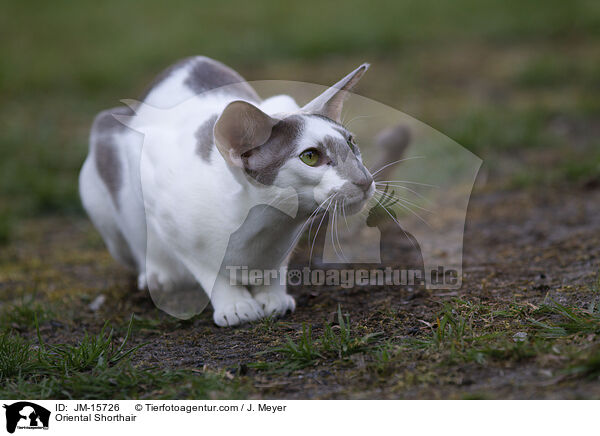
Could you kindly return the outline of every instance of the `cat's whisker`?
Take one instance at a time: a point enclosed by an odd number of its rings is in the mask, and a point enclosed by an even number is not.
[[[327,213],[337,193],[335,193],[331,199],[330,199],[326,209],[317,228],[313,242],[311,246],[311,248],[309,256],[309,268],[310,268],[312,261],[312,255],[315,243],[320,229],[324,219],[327,215]]]
[[[291,247],[294,247],[302,235],[302,234],[310,220],[311,222],[311,230],[312,228],[312,223],[311,219],[318,214],[319,211],[324,203],[335,194],[332,194],[327,198],[320,204],[317,207],[309,216],[304,222],[291,245]],[[308,238],[310,242],[310,229],[309,231],[309,236]]]
[[[398,201],[401,202],[407,203],[419,209],[429,213],[433,213],[434,212],[421,206],[403,197],[402,197],[381,191],[382,190],[375,189],[375,192],[377,192],[383,195],[386,195],[388,199],[393,199]],[[389,204],[386,205],[389,206]]]
[[[336,193],[332,194],[323,201],[311,216],[311,217],[315,218],[317,214],[318,215],[319,210],[323,207],[323,205],[335,195],[335,194]],[[309,228],[308,236],[309,242],[311,238],[312,228],[312,227],[314,223],[314,219],[313,219]]]
[[[309,256],[309,268],[311,265],[312,259],[312,255],[318,234],[320,230],[322,224],[324,220],[328,215],[329,210],[333,202],[335,195],[335,193],[329,201],[323,213],[323,215],[320,221],[314,236]]]
[[[406,237],[411,243],[412,246],[413,244],[413,248],[417,249],[417,248],[412,240],[405,231],[397,220],[390,212],[387,208],[385,208],[376,198],[376,200],[382,207],[390,217],[398,226],[402,231]]]
[[[311,225],[309,231],[309,241],[310,239],[310,230],[312,229],[313,219],[319,212],[324,204],[328,200],[335,194],[332,194],[320,203],[305,221],[299,231],[293,244],[295,244],[300,237],[301,237],[302,233],[309,221],[311,222]]]
[[[389,186],[385,185],[383,192],[380,188],[378,191],[376,187],[376,192],[380,193],[380,198],[383,203],[384,206],[391,206],[397,202],[398,200],[394,201],[393,195],[395,191],[389,192]]]
[[[331,235],[331,239],[334,251],[338,259],[342,258],[341,257],[336,248],[334,240],[335,227],[336,219],[337,204],[337,200],[336,199],[334,206],[331,219],[331,227],[330,231]]]
[[[342,260],[347,263],[348,263],[348,261],[344,254],[342,246],[339,239],[339,233],[338,229],[339,217],[334,214],[335,218],[334,225],[336,237],[337,242],[342,256]],[[336,205],[337,207],[337,203],[336,201]]]
[[[426,225],[431,228],[430,224],[417,213],[414,211],[409,207],[401,203],[397,203],[398,205],[411,213],[415,216]],[[383,205],[380,203],[384,209],[386,209],[387,212],[387,208]],[[397,199],[401,202],[403,200],[401,199]],[[433,212],[429,211],[427,212],[431,212],[432,213]]]
[[[410,188],[401,185],[388,183],[380,182],[375,182],[375,185],[383,185],[402,189],[406,190],[412,193],[427,202],[431,204],[433,204],[433,202],[418,192]]]
[[[372,172],[372,176],[374,177],[383,170],[393,165],[403,162],[416,159],[423,159],[426,157],[424,156],[413,156],[415,157],[404,158],[387,164],[380,168],[374,172]]]
[[[400,201],[413,205],[421,210],[426,211],[432,213],[432,211],[425,208],[409,200],[404,197],[397,195],[393,193],[386,192],[376,188],[375,191],[376,193],[380,194],[380,200],[383,200],[386,206],[391,206],[395,204]]]
[[[401,180],[383,180],[385,181],[378,180],[380,181],[375,181],[376,185],[378,183],[387,183],[385,184],[392,183],[397,183],[401,184],[401,183],[417,185],[426,187],[435,188],[439,188],[439,186],[428,184],[418,182]]]
[[[334,210],[332,216],[332,227],[331,231],[332,237],[332,242],[334,246],[334,249],[338,258],[344,260],[345,257],[344,257],[342,248],[337,234],[338,212],[338,206],[339,200],[336,200],[336,201],[334,205]],[[337,252],[337,249],[335,249],[334,236],[337,241],[338,245],[340,249],[340,253]]]
[[[344,198],[342,205],[342,211],[345,223],[348,230],[350,233],[350,230],[346,216],[345,205],[346,198]]]
[[[359,115],[354,117],[349,121],[348,122],[342,121],[342,125],[348,130],[349,130],[351,124],[355,121],[359,119],[368,118],[375,118],[375,116],[361,115]]]

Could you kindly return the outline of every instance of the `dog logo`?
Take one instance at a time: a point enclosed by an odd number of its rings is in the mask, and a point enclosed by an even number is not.
[[[16,429],[48,429],[51,412],[43,407],[31,402],[19,402],[7,405],[2,406],[6,409],[6,428],[9,433],[14,433]]]

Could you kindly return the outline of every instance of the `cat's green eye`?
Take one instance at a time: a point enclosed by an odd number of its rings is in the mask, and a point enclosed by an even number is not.
[[[357,146],[355,142],[354,137],[350,136],[347,140],[347,144],[351,150],[352,150],[355,154],[357,150]]]
[[[310,166],[315,166],[319,161],[320,153],[318,150],[314,149],[309,149],[305,151],[299,156],[302,161],[306,164]]]

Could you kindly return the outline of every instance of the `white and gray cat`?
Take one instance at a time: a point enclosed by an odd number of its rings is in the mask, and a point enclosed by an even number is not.
[[[375,190],[373,178],[364,165],[352,135],[340,122],[343,100],[369,67],[362,65],[302,108],[290,96],[276,96],[262,101],[254,90],[239,74],[217,61],[204,57],[192,57],[179,62],[159,76],[135,112],[126,107],[110,109],[97,115],[91,130],[89,154],[80,173],[80,194],[85,208],[114,258],[137,272],[139,288],[173,289],[195,285],[209,296],[214,309],[214,322],[220,326],[234,326],[270,315],[282,315],[295,309],[295,302],[279,279],[267,285],[245,287],[231,282],[223,266],[242,265],[250,268],[277,269],[287,264],[287,259],[308,219],[317,216],[333,201],[343,202],[346,214],[357,213],[370,200]],[[161,116],[146,116],[157,108],[171,107],[185,101],[173,110],[160,112]],[[282,213],[282,205],[291,202],[293,212]],[[124,115],[130,116],[127,127],[116,119]],[[280,207],[266,207],[275,203]]]

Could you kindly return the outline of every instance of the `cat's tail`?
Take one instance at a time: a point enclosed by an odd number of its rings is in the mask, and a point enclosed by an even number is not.
[[[411,133],[408,127],[402,124],[400,124],[386,129],[380,132],[375,139],[375,152],[376,154],[375,163],[372,167],[372,173],[377,172],[377,180],[389,180],[389,177],[396,167],[396,163],[402,159],[411,141]]]

